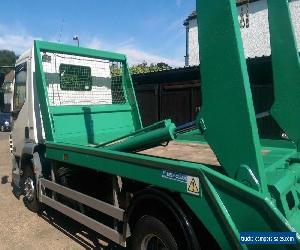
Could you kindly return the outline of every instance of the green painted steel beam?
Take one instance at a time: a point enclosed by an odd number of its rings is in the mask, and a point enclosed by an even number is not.
[[[142,121],[138,105],[136,97],[135,92],[133,85],[133,83],[129,69],[127,64],[126,62],[123,72],[123,86],[125,89],[127,99],[132,109],[132,115],[133,123],[136,131],[137,130],[144,128],[143,127]]]
[[[81,145],[89,143],[97,143],[107,141],[118,136],[143,128],[130,73],[127,64],[126,56],[122,54],[72,46],[68,45],[54,43],[41,41],[35,41],[35,48],[36,82],[43,121],[43,125],[47,141],[66,141],[75,143]],[[59,106],[54,107],[50,106],[49,102],[46,77],[43,68],[41,56],[41,52],[46,52],[66,54],[112,61],[118,61],[122,63],[122,86],[124,94],[127,103],[122,104],[100,105],[81,105]],[[71,119],[77,122],[72,122],[71,129],[62,125],[63,119]],[[120,131],[116,134],[115,126],[117,123]],[[111,114],[112,120],[107,120],[108,113]],[[123,126],[124,132],[121,131]],[[105,121],[101,121],[102,117]]]
[[[112,52],[97,50],[88,48],[78,47],[70,45],[49,42],[43,41],[35,41],[35,44],[39,47],[41,51],[51,52],[55,53],[70,54],[80,56],[84,56],[94,58],[103,59],[119,61],[125,61],[127,57],[123,54],[116,53]]]
[[[44,71],[43,71],[41,54],[40,52],[42,48],[44,42],[34,41],[34,46],[35,68],[35,73],[36,81],[35,81],[38,94],[38,95],[42,117],[43,126],[45,134],[46,140],[51,141],[55,141],[54,130],[53,118],[49,110],[50,104],[49,104],[47,87],[46,84],[46,80]]]
[[[243,49],[235,2],[234,0],[210,1],[197,0],[197,13],[199,32],[199,51],[201,64],[202,90],[203,105],[197,120],[200,128],[204,135],[206,140],[210,145],[228,176],[254,188],[263,192],[267,192],[264,173],[263,170],[264,166],[260,152],[261,147],[259,139],[248,74]]]
[[[289,138],[293,140],[297,146],[297,150],[300,151],[300,67],[298,51],[293,29],[289,8],[288,1],[286,0],[268,0],[270,33],[272,56],[272,62],[274,81],[274,87],[275,101],[271,111],[272,115],[278,123],[287,134]]]

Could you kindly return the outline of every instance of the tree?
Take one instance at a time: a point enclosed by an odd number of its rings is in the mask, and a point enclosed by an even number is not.
[[[145,73],[156,72],[160,71],[169,70],[173,68],[169,65],[163,62],[162,62],[155,64],[151,63],[149,66],[144,60],[144,62],[136,65],[131,66],[129,69],[131,74],[141,74]],[[117,66],[112,64],[111,69],[112,76],[120,76],[121,72],[121,69]]]
[[[137,74],[153,72],[161,71],[166,70],[172,69],[172,67],[167,64],[162,62],[156,64],[150,63],[152,64],[148,65],[147,62],[143,62],[143,63],[130,67],[130,70],[131,74]]]
[[[17,58],[16,54],[12,51],[6,50],[0,50],[0,68],[2,71],[3,72],[6,74],[12,69],[10,68],[3,68],[1,69],[1,66],[14,66],[15,63]]]
[[[163,62],[162,62],[155,64],[151,63],[149,66],[147,63],[148,62],[143,62],[143,63],[130,67],[130,70],[131,74],[137,74],[153,72],[161,71],[166,70],[172,69],[172,67],[167,64]]]

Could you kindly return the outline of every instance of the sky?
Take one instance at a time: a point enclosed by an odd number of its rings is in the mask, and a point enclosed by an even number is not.
[[[28,0],[24,1],[16,0],[1,0],[0,31],[0,49],[14,50],[18,55],[31,47],[34,39],[77,45],[72,36],[79,35],[80,46],[125,53],[131,65],[145,61],[149,63],[165,62],[175,67],[184,66],[185,44],[185,28],[182,21],[195,9],[195,0],[81,0],[59,0]]]

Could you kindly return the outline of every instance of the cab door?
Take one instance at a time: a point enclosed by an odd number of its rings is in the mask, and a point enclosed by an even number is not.
[[[28,60],[17,65],[16,64],[15,73],[14,91],[13,96],[12,125],[13,123],[12,132],[13,150],[13,154],[20,157],[25,143],[28,138],[28,106],[27,90],[28,76],[28,64],[29,66]]]

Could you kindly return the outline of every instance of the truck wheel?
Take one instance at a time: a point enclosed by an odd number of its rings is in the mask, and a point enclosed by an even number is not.
[[[158,249],[165,250],[179,250],[178,245],[173,235],[167,227],[163,222],[156,218],[151,216],[145,215],[137,221],[134,227],[131,242],[131,249],[136,250],[160,250]]]
[[[26,207],[31,211],[33,212],[37,212],[40,210],[41,206],[37,196],[36,179],[31,167],[27,166],[24,171],[24,177],[23,175],[24,185],[24,200],[23,198]]]

